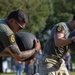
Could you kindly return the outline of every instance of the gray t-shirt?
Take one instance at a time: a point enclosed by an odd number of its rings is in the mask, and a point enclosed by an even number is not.
[[[54,33],[57,33],[55,34],[59,33],[63,33],[65,37],[63,38],[67,38],[71,31],[69,24],[70,23],[65,22],[61,22],[57,24],[53,27],[53,28],[49,37],[44,47],[43,52],[49,55],[53,54],[54,55],[55,55],[60,58],[64,56],[64,55],[67,51],[68,50],[68,46],[62,46],[56,47],[54,43]]]
[[[15,44],[15,39],[14,34],[10,28],[8,26],[6,20],[4,20],[0,19],[0,53],[2,51],[7,47],[13,44],[14,42]]]

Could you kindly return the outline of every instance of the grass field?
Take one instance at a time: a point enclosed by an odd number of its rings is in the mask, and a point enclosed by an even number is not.
[[[16,73],[0,73],[0,75],[16,75]],[[24,72],[22,75],[26,75]]]
[[[16,73],[0,73],[0,75],[16,75]],[[70,75],[75,75],[75,72],[71,72]],[[26,75],[24,72],[23,75]]]
[[[75,72],[71,72],[70,75],[75,75]]]

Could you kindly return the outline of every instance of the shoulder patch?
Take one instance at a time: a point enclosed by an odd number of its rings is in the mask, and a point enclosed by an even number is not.
[[[58,26],[56,30],[59,32],[61,31],[63,27],[61,26],[62,25]]]
[[[10,40],[12,43],[15,42],[15,38],[14,35],[11,35],[10,38]]]

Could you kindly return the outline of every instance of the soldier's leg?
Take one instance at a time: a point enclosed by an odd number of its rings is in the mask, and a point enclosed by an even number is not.
[[[65,62],[62,58],[61,61],[60,59],[61,65],[58,71],[56,71],[56,75],[70,75],[66,67]]]
[[[45,63],[42,62],[40,63],[39,68],[39,74],[42,75],[56,75],[56,71],[58,71],[59,64],[57,64],[55,65],[57,66],[53,66],[56,64],[53,64],[52,65],[53,61],[52,62],[51,64],[51,60],[50,62],[43,62]]]

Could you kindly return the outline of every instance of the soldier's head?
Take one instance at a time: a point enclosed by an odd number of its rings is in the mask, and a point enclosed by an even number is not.
[[[14,32],[16,32],[24,28],[28,20],[27,16],[24,11],[20,9],[17,9],[11,12],[10,13],[7,17],[7,22],[9,26],[13,31]]]

